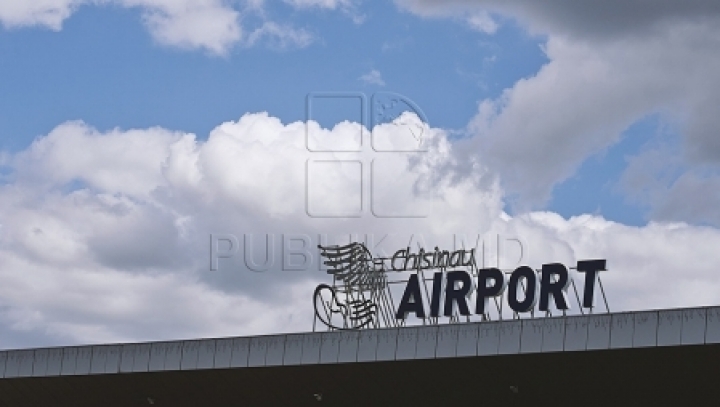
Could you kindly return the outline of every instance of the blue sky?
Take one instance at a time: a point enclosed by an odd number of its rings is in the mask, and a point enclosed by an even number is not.
[[[343,0],[232,1],[216,0],[49,0],[41,4],[17,0],[0,0],[0,279],[0,346],[169,338],[299,330],[306,326],[308,289],[322,276],[232,273],[243,261],[235,259],[214,275],[207,272],[207,236],[212,233],[291,233],[327,234],[391,232],[437,236],[468,232],[523,240],[529,262],[572,261],[581,257],[608,258],[615,273],[607,281],[616,309],[716,304],[720,283],[714,269],[720,237],[720,115],[720,56],[717,52],[720,11],[714,2],[699,0],[648,8],[641,2],[552,0],[542,7],[529,0],[509,4],[496,0],[401,0],[382,2]],[[417,106],[427,122],[429,179],[404,155],[389,159],[387,168],[402,170],[382,177],[377,197],[390,211],[434,208],[428,219],[382,220],[364,213],[359,219],[309,219],[304,199],[307,165],[318,156],[304,149],[306,96],[320,92],[361,93],[399,93]],[[344,120],[357,121],[357,109],[338,103],[319,106],[313,118],[330,130],[325,135],[342,145],[359,133],[353,125],[333,127]],[[350,202],[358,191],[346,186],[358,175],[340,165],[336,174],[319,175],[317,186],[339,182],[338,192],[326,191],[319,202],[334,210]],[[368,154],[321,156],[366,163]],[[435,194],[421,195],[423,180]],[[400,128],[382,127],[393,137]],[[681,279],[675,274],[680,268],[690,270]],[[361,183],[361,204],[369,196]],[[403,236],[387,240],[404,246]]]
[[[100,128],[162,126],[192,131],[202,137],[220,121],[234,119],[246,112],[267,111],[285,121],[304,120],[304,100],[307,93],[317,91],[362,91],[370,93],[381,88],[357,79],[373,69],[380,71],[386,84],[383,88],[406,95],[420,105],[433,120],[433,125],[449,128],[462,128],[473,114],[478,99],[493,97],[521,77],[532,75],[545,60],[538,41],[513,25],[504,26],[492,37],[450,20],[425,21],[399,10],[393,4],[379,4],[368,10],[365,22],[355,25],[350,18],[337,12],[312,10],[294,12],[288,6],[272,7],[270,13],[284,20],[299,18],[316,39],[305,48],[272,46],[236,47],[223,56],[215,56],[201,50],[181,50],[158,46],[143,28],[138,11],[106,7],[82,7],[65,23],[61,32],[27,28],[2,31],[2,90],[20,100],[5,99],[3,122],[3,147],[13,149],[24,147],[33,137],[45,133],[61,121],[80,118]],[[34,118],[35,129],[26,125],[28,118]]]

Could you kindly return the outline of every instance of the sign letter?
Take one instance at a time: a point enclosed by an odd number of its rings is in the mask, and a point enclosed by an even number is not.
[[[557,263],[545,264],[542,267],[540,291],[539,311],[548,311],[550,297],[552,294],[557,310],[565,310],[569,309],[566,291],[569,285],[570,281],[568,270],[563,264]],[[558,276],[555,281],[552,276]]]
[[[409,278],[406,288],[396,314],[396,319],[406,319],[408,313],[414,312],[417,318],[425,318],[425,313],[423,305],[419,282],[417,274],[412,274]]]
[[[507,283],[504,275],[502,271],[496,268],[489,268],[487,269],[482,269],[478,271],[478,284],[476,302],[476,314],[485,314],[488,310],[489,297],[496,297],[502,295]],[[489,284],[491,279],[493,284]]]
[[[606,271],[606,260],[602,259],[603,260],[583,260],[577,262],[577,271],[586,273],[585,278],[583,300],[582,306],[585,308],[593,308],[594,300],[594,289],[597,281],[598,271]]]

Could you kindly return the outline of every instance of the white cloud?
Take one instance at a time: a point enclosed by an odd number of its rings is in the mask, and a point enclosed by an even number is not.
[[[649,6],[640,2],[602,2],[557,0],[541,4],[532,1],[504,2],[489,0],[440,2],[425,0],[400,0],[400,5],[421,16],[455,17],[478,13],[492,13],[515,19],[532,33],[540,34],[548,61],[535,75],[519,80],[499,97],[480,101],[478,113],[468,128],[473,138],[463,150],[468,151],[467,161],[472,161],[475,151],[480,151],[482,161],[498,174],[510,196],[517,197],[517,210],[540,206],[550,198],[553,187],[574,174],[582,162],[616,144],[629,126],[652,114],[659,114],[663,119],[679,123],[681,167],[687,171],[704,173],[700,178],[687,174],[675,188],[658,189],[651,213],[652,219],[668,219],[718,223],[716,217],[710,216],[700,195],[686,197],[685,210],[669,201],[678,200],[667,195],[693,184],[700,190],[715,184],[714,175],[720,166],[720,139],[717,135],[720,119],[715,110],[720,101],[720,55],[712,51],[720,46],[720,4],[711,1],[671,2]]]
[[[89,2],[85,0],[39,0],[35,1],[15,0],[4,0],[0,2],[0,22],[7,28],[12,28],[26,26],[33,26],[37,25],[44,26],[56,31],[61,29],[63,21],[69,17],[79,6]]]
[[[290,26],[280,24],[273,22],[266,22],[261,26],[249,34],[247,40],[247,45],[253,46],[259,43],[263,42],[274,48],[280,49],[291,48],[304,48],[311,44],[315,38],[308,30],[294,28]]]
[[[400,184],[381,183],[375,192],[381,203],[402,209],[424,202],[434,208],[426,219],[385,219],[372,217],[369,211],[357,219],[325,219],[308,217],[304,210],[307,160],[341,159],[368,162],[377,157],[372,151],[356,153],[321,153],[307,151],[303,122],[285,124],[266,114],[249,114],[234,122],[224,123],[213,130],[206,141],[198,141],[194,135],[157,128],[100,132],[80,122],[64,123],[23,151],[4,159],[13,172],[0,187],[0,273],[2,346],[39,345],[302,331],[311,328],[310,294],[315,284],[328,279],[322,271],[282,271],[282,234],[328,235],[330,244],[349,234],[374,234],[372,250],[379,255],[410,244],[452,246],[453,235],[486,236],[519,237],[524,244],[523,263],[536,267],[547,261],[573,262],[584,258],[608,258],[609,269],[604,278],[613,310],[710,304],[720,284],[713,266],[719,262],[720,230],[677,223],[652,223],[644,227],[630,227],[587,215],[566,220],[553,213],[537,212],[511,218],[502,213],[502,193],[486,175],[480,162],[472,173],[457,173],[458,150],[440,129],[424,129],[428,154],[391,156],[393,174],[383,173],[380,181],[400,180]],[[223,260],[219,271],[209,272],[209,233],[254,234],[256,244],[268,233],[275,236],[274,266],[262,274],[245,270],[241,256]],[[309,123],[312,143],[336,142],[336,149],[348,149],[359,142],[360,125],[345,122],[330,130]],[[321,196],[332,205],[341,205],[357,186],[344,182]],[[376,130],[392,144],[407,138],[402,127],[389,122]],[[314,173],[312,181],[327,186],[337,173]]]
[[[56,30],[61,30],[63,22],[68,18],[82,5],[115,5],[128,8],[135,8],[141,11],[143,20],[153,39],[161,45],[193,50],[204,50],[215,55],[227,55],[236,44],[252,46],[262,42],[278,48],[295,47],[305,47],[313,41],[313,36],[305,30],[293,28],[289,25],[267,20],[263,8],[263,2],[256,0],[246,0],[239,2],[229,2],[225,0],[43,0],[35,1],[13,0],[2,0],[0,4],[0,22],[7,28],[14,28],[26,26],[41,26]],[[262,22],[258,28],[243,26],[240,21],[249,15],[258,16]],[[335,2],[336,5],[346,5],[346,2]],[[318,3],[324,7],[331,4]]]
[[[498,25],[488,13],[483,11],[479,11],[467,17],[467,21],[471,28],[484,33],[489,34],[493,34],[498,30]]]
[[[403,181],[401,186],[390,184],[392,191],[376,190],[378,203],[405,208],[425,202],[445,208],[429,223],[421,219],[367,219],[332,220],[308,217],[305,211],[305,169],[309,158],[328,159],[336,154],[310,153],[305,145],[305,124],[285,124],[265,114],[254,114],[218,126],[203,143],[192,135],[155,128],[139,130],[100,132],[80,122],[64,123],[23,151],[5,159],[12,173],[0,187],[0,261],[3,265],[0,298],[5,307],[0,319],[8,330],[36,335],[32,343],[43,344],[255,333],[308,329],[311,325],[307,296],[316,282],[326,278],[323,272],[284,272],[279,269],[281,260],[267,273],[246,272],[241,257],[225,260],[219,272],[209,273],[208,239],[211,233],[263,234],[304,233],[337,236],[349,233],[391,233],[400,230],[417,230],[431,234],[449,234],[455,228],[468,228],[474,233],[483,232],[500,211],[498,190],[477,190],[471,177],[457,182],[442,168],[451,168],[449,144],[443,131],[426,129],[422,137],[431,150],[424,157],[394,155],[391,178]],[[311,123],[312,139],[350,142],[360,131],[359,124],[345,123],[326,131]],[[332,205],[341,205],[358,184],[342,184],[330,195],[321,197]],[[390,123],[379,129],[393,144],[402,139],[403,126]],[[312,181],[324,186],[332,181],[334,172],[314,174]],[[370,162],[369,152],[340,155],[344,158]],[[396,246],[407,244],[407,235],[387,241]],[[438,173],[424,184],[418,183],[429,170]],[[472,219],[458,218],[454,213],[472,213]]]
[[[551,36],[545,48],[550,61],[535,76],[519,81],[498,99],[483,101],[470,129],[477,137],[476,142],[491,166],[500,172],[508,189],[521,194],[525,201],[542,202],[547,199],[553,186],[571,175],[586,158],[617,142],[622,132],[631,124],[652,113],[661,112],[676,117],[683,116],[687,123],[704,123],[706,129],[718,119],[693,108],[703,104],[720,90],[720,59],[717,54],[698,51],[715,43],[710,27],[695,26],[649,39],[637,39],[589,44]],[[685,140],[708,155],[715,151],[714,138],[687,132]],[[688,62],[692,72],[687,71]]]
[[[385,83],[380,72],[377,70],[373,69],[365,74],[361,75],[358,79],[363,82],[367,84],[381,86],[385,86]]]
[[[125,7],[140,7],[143,11],[143,18],[154,39],[161,44],[191,49],[205,49],[215,54],[223,55],[227,53],[230,48],[242,38],[242,28],[239,21],[240,13],[219,0],[120,0]]]
[[[356,25],[360,25],[364,23],[366,15],[358,11],[358,2],[354,0],[283,0],[288,4],[297,9],[304,10],[312,9],[335,10],[341,10],[345,15],[349,16]]]
[[[343,7],[348,7],[352,5],[352,1],[348,0],[285,0],[285,2],[297,8],[306,8],[315,7],[327,9],[335,9]]]
[[[718,259],[713,247],[720,242],[720,230],[715,228],[691,226],[683,223],[651,223],[643,227],[632,227],[605,220],[601,217],[588,215],[565,219],[555,214],[535,212],[513,219],[507,225],[526,240],[527,260],[530,264],[538,264],[551,258],[572,264],[576,259],[607,258],[609,270],[602,275],[612,311],[650,309],[666,307],[717,305],[716,293],[720,285],[715,269]]]

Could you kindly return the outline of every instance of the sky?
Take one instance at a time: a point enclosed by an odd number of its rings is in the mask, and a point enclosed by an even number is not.
[[[329,278],[317,265],[316,244],[364,239],[378,256],[408,246],[451,246],[464,239],[487,249],[482,261],[509,267],[596,258],[609,260],[603,279],[612,311],[715,305],[720,304],[720,136],[720,4],[710,0],[677,2],[554,0],[548,2],[484,0],[400,0],[381,2],[350,0],[0,0],[0,348],[191,338],[308,331],[312,326],[311,291]]]

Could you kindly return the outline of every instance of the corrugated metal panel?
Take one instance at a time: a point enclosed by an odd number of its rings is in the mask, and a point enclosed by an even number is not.
[[[62,366],[63,354],[63,348],[51,348],[48,353],[48,359],[46,373],[45,371],[46,376],[56,376],[60,375],[61,370]]]
[[[322,342],[322,333],[312,333],[310,334],[305,334],[305,337],[303,341],[301,364],[318,364],[320,357],[320,350]]]
[[[268,337],[267,350],[265,360],[265,366],[276,366],[283,365],[286,335],[275,335]]]
[[[437,341],[435,357],[439,358],[456,357],[458,334],[458,326],[453,324],[451,325],[439,325],[437,331]]]
[[[706,321],[707,311],[703,307],[698,309],[688,309],[683,311],[683,319],[681,341],[682,345],[700,344],[704,343],[706,327]]]
[[[34,352],[33,350],[25,350],[20,352],[20,360],[19,364],[18,377],[31,377],[33,372]]]
[[[139,344],[135,349],[135,353],[133,361],[133,372],[146,372],[148,371],[150,356],[151,344],[147,343],[143,344]]]
[[[458,325],[458,337],[456,353],[457,357],[477,356],[477,349],[479,338],[479,324],[475,323]]]
[[[173,371],[180,370],[181,365],[182,361],[182,350],[184,343],[180,341],[170,342],[165,343],[164,358],[164,362],[161,370],[166,371]]]
[[[134,361],[137,345],[135,344],[127,344],[122,346],[121,350],[120,363],[120,372],[124,373],[133,372]]]
[[[519,353],[522,330],[522,320],[516,320],[514,321],[506,321],[501,324],[500,331],[500,337],[498,350],[498,354],[514,354]]]
[[[720,307],[712,307],[707,310],[707,321],[705,343],[720,343]]]
[[[158,343],[152,343],[150,353],[150,358],[148,366],[148,371],[160,371],[164,370],[164,366],[168,343],[164,342]]]
[[[522,332],[520,346],[520,353],[537,353],[542,350],[543,332],[545,320],[543,319],[526,319],[522,321]]]
[[[612,314],[611,340],[610,345],[611,348],[631,348],[633,345],[634,317],[633,313]]]
[[[579,316],[431,326],[423,326],[389,329],[266,336],[253,338],[242,338],[213,339],[167,343],[111,345],[41,349],[0,352],[0,376],[17,377],[55,375],[78,375],[138,371],[171,369],[172,347],[176,348],[175,369],[208,369],[246,366],[249,357],[251,367],[285,364],[302,364],[419,359],[428,358],[521,353],[569,351],[573,350],[663,346],[686,344],[720,343],[720,307]]]
[[[320,354],[320,363],[326,364],[333,363],[337,363],[338,359],[339,345],[341,336],[340,332],[324,332],[322,338],[322,342]]]
[[[633,347],[651,347],[657,345],[657,337],[658,313],[654,311],[647,312],[639,312],[635,314],[634,324],[635,322],[633,337]]]
[[[233,346],[231,363],[231,367],[247,367],[249,351],[250,342],[250,338],[235,338],[233,341]]]
[[[415,357],[418,335],[419,330],[415,327],[408,327],[406,328],[401,328],[398,333],[396,356],[396,360],[405,360],[414,359]]]
[[[212,339],[203,339],[200,344],[200,348],[198,357],[197,368],[200,369],[212,369],[214,366],[215,349],[216,345],[216,340]]]
[[[543,321],[543,333],[542,352],[558,352],[564,350],[565,326],[565,318],[548,318]]]
[[[5,376],[6,364],[8,356],[8,352],[4,351],[0,351],[0,377],[4,378]]]
[[[86,346],[78,348],[76,367],[75,375],[86,375],[90,373],[91,364],[92,360],[92,347]]]
[[[376,355],[378,338],[378,334],[377,330],[364,330],[360,332],[358,344],[358,348],[357,361],[360,362],[375,361]]]
[[[565,319],[565,337],[563,351],[576,351],[585,350],[587,345],[589,320],[587,316],[573,316]]]
[[[302,358],[302,348],[303,344],[304,336],[300,334],[295,334],[291,335],[287,335],[286,338],[284,355],[283,362],[284,365],[300,365]]]
[[[248,366],[250,367],[265,366],[265,359],[267,351],[268,343],[267,337],[255,337],[250,339],[250,350],[248,360]]]
[[[659,314],[657,341],[657,346],[664,346],[677,345],[681,343],[682,329],[682,310],[668,310],[664,311],[660,311]]]
[[[7,354],[5,373],[4,378],[11,378],[18,377],[20,367],[21,359],[21,351],[8,351]]]
[[[588,325],[587,344],[586,349],[590,350],[603,349],[608,349],[610,345],[611,319],[610,315],[598,314],[600,315],[592,315],[588,316]]]
[[[197,368],[198,357],[199,353],[200,341],[196,340],[186,341],[183,343],[182,352],[181,370],[193,370]]]
[[[214,368],[229,368],[232,356],[232,338],[225,338],[223,339],[218,339],[216,343],[216,350],[214,364]]]
[[[359,336],[359,331],[345,331],[340,333],[340,337],[338,347],[338,362],[342,363],[357,362],[357,356]]]
[[[383,329],[378,332],[378,344],[376,354],[376,361],[386,361],[395,360],[395,355],[397,348],[397,343],[398,329]]]
[[[478,356],[497,355],[499,346],[500,336],[500,322],[482,322],[479,327]]]
[[[416,359],[430,359],[435,357],[435,355],[437,344],[437,326],[424,326],[418,327],[418,331],[416,349]]]
[[[122,345],[112,345],[107,347],[107,351],[108,349],[105,365],[105,373],[118,373],[120,370],[120,364],[122,356]]]
[[[34,355],[33,367],[32,371],[33,377],[41,377],[46,376],[48,363],[49,349],[36,349]]]
[[[158,351],[157,350],[159,361],[155,364],[153,364],[153,368],[157,368],[162,371],[173,371],[180,370],[182,359],[182,348],[184,343],[181,341],[175,341],[173,342],[165,342],[160,345]],[[162,364],[160,364],[160,360],[162,360]]]
[[[61,375],[74,375],[76,370],[77,357],[78,353],[78,348],[74,347],[64,348],[62,362]]]
[[[107,355],[107,346],[97,345],[99,346],[93,346],[92,350],[93,354],[91,363],[90,374],[100,374],[105,373],[105,366]]]

